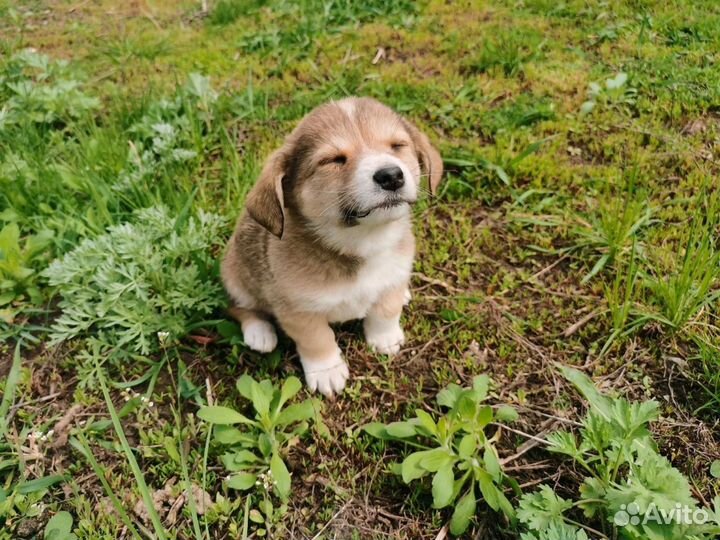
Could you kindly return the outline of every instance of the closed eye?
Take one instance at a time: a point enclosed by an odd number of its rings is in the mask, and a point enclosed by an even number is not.
[[[403,148],[408,146],[407,142],[403,142],[399,141],[401,142],[395,142],[391,143],[391,149],[394,151],[399,151]]]
[[[327,157],[320,160],[319,165],[323,166],[332,164],[337,165],[344,165],[347,161],[347,156],[340,154]]]

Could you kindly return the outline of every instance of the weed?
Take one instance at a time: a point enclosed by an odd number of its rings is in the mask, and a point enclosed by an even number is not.
[[[46,540],[77,540],[77,536],[72,533],[73,519],[70,513],[65,511],[62,511],[55,514],[47,523],[44,530],[43,537]]]
[[[3,527],[0,531],[13,530],[20,519],[37,517],[41,512],[39,504],[46,496],[52,487],[63,483],[68,479],[61,475],[50,475],[43,477],[15,482],[12,476],[8,479],[9,487],[0,487],[0,523]]]
[[[696,336],[698,351],[693,360],[702,366],[702,371],[698,377],[699,383],[703,388],[707,395],[708,402],[703,405],[701,409],[709,409],[714,412],[720,408],[720,351],[713,341]]]
[[[705,34],[703,30],[697,26],[690,25],[684,26],[673,26],[675,25],[667,27],[664,32],[666,44],[673,46],[677,46],[686,47],[695,42],[706,42],[710,41],[709,37]]]
[[[132,222],[110,228],[106,234],[85,241],[61,259],[55,261],[42,273],[62,297],[59,306],[63,311],[53,325],[53,339],[58,342],[96,331],[105,343],[144,353],[157,350],[184,335],[205,316],[223,304],[224,296],[217,278],[217,262],[211,251],[221,245],[224,220],[219,216],[201,211],[197,218],[181,214],[174,218],[164,206],[137,211]]]
[[[13,354],[13,361],[3,387],[3,396],[0,402],[0,436],[4,441],[8,426],[7,417],[14,399],[20,376],[20,372],[22,360],[20,353],[20,343],[18,343]]]
[[[447,157],[444,162],[451,167],[458,167],[473,173],[483,172],[488,178],[488,183],[497,185],[498,181],[505,186],[510,187],[513,179],[517,173],[518,166],[527,158],[538,151],[547,139],[543,139],[529,144],[517,153],[513,153],[513,149],[504,149],[496,148],[495,156],[491,159],[480,156],[466,156],[461,154],[457,157]],[[461,178],[452,178],[453,185],[447,188],[451,195],[464,196],[466,190],[473,194],[479,192],[479,186],[468,183]],[[474,179],[477,183],[477,175]]]
[[[202,131],[209,131],[217,94],[212,88],[208,78],[192,72],[186,82],[173,100],[163,100],[153,103],[142,117],[127,130],[133,137],[129,144],[127,163],[111,187],[112,191],[130,206],[136,208],[145,208],[157,201],[160,193],[170,191],[168,186],[163,184],[168,178],[172,178],[186,163],[191,163],[199,155],[199,149],[195,145],[195,138],[202,136]]]
[[[22,359],[19,342],[14,352],[12,365],[3,389],[3,395],[0,401],[0,454],[3,458],[0,462],[0,515],[0,531],[11,531],[18,520],[27,517],[37,516],[41,511],[37,503],[43,499],[52,487],[65,481],[66,477],[62,475],[50,475],[37,478],[29,479],[24,460],[21,456],[20,449],[9,443],[9,413],[17,394]],[[23,430],[20,435],[24,440],[26,436],[35,440],[35,433],[30,430]]]
[[[406,0],[391,3],[375,0],[360,3],[349,0],[303,0],[299,2],[277,2],[272,9],[272,22],[261,32],[254,31],[243,36],[240,41],[241,48],[247,52],[260,52],[266,55],[291,51],[296,59],[305,58],[313,51],[318,36],[327,33],[337,32],[341,28],[347,25],[355,25],[368,22],[380,17],[395,21],[403,17],[411,17],[417,10],[417,3]],[[239,16],[238,2],[225,2],[226,6],[218,16],[224,20]],[[288,56],[284,53],[279,60],[284,63],[288,61]],[[293,20],[293,25],[287,25],[286,20]]]
[[[31,235],[21,240],[20,230],[17,223],[11,222],[4,226],[0,231],[0,318],[11,324],[16,314],[26,302],[36,305],[40,304],[43,298],[43,294],[38,286],[36,269],[45,265],[47,249],[51,242],[53,235],[52,231],[43,231],[35,235]]]
[[[51,61],[49,57],[28,49],[14,55],[0,75],[0,99],[5,102],[0,112],[0,133],[10,127],[26,121],[52,126],[59,122],[64,123],[98,107],[100,102],[95,98],[87,96],[81,89],[81,83],[70,74],[67,62]]]
[[[436,420],[425,411],[418,409],[414,419],[386,424],[374,423],[364,426],[364,431],[378,439],[401,441],[420,450],[409,454],[395,470],[406,484],[433,473],[432,490],[434,508],[454,507],[450,525],[451,534],[458,535],[464,533],[475,514],[478,494],[494,511],[502,511],[507,517],[514,518],[514,509],[502,490],[502,485],[509,485],[519,492],[517,484],[503,473],[500,461],[494,444],[499,432],[490,438],[484,431],[493,421],[508,422],[517,420],[517,412],[507,405],[496,409],[482,403],[487,399],[490,381],[487,376],[476,376],[472,388],[462,388],[452,383],[437,395],[438,405],[447,409],[447,413]]]
[[[110,58],[114,64],[124,67],[135,58],[152,61],[162,55],[168,54],[169,50],[168,44],[163,39],[153,43],[143,42],[126,37],[124,37],[108,44],[103,50],[103,54]]]
[[[717,210],[713,209],[705,218],[707,222],[703,223],[698,219],[694,220],[683,250],[679,253],[675,271],[668,275],[664,275],[656,270],[649,272],[644,281],[645,285],[650,292],[652,305],[657,309],[656,314],[648,314],[674,331],[683,330],[699,316],[704,309],[714,305],[720,296],[720,291],[716,288],[720,275],[720,253],[715,246],[714,230],[716,226]]]
[[[210,13],[208,19],[211,24],[218,25],[227,25],[232,23],[242,16],[247,14],[260,3],[258,2],[247,2],[243,0],[219,0],[215,4]]]
[[[599,31],[592,42],[596,45],[606,42],[610,42],[617,41],[618,39],[626,28],[626,25],[622,23],[618,24],[613,24],[606,26]]]
[[[260,496],[258,507],[250,511],[249,518],[255,523],[265,523],[259,534],[267,534],[273,524],[286,510],[285,505],[275,508],[271,497],[272,493],[283,503],[287,503],[291,490],[291,477],[284,460],[288,451],[309,429],[311,421],[322,428],[317,400],[310,399],[284,407],[301,390],[302,384],[295,376],[287,378],[280,388],[275,387],[270,380],[256,381],[248,375],[243,375],[235,384],[239,393],[252,404],[255,414],[251,419],[232,409],[220,406],[204,406],[197,412],[200,418],[214,425],[213,441],[227,451],[221,456],[225,469],[231,473],[226,480],[227,487],[238,490],[255,490]],[[244,426],[242,430],[231,426],[238,424]]]
[[[135,540],[139,540],[142,538],[134,525],[121,501],[108,482],[108,471],[100,465],[94,455],[86,438],[82,432],[78,432],[75,437],[70,439],[70,443],[88,462],[100,481],[104,489],[106,494],[110,500],[113,508],[124,525]]]
[[[685,538],[710,539],[720,531],[720,520],[713,524],[714,510],[705,509],[709,518],[707,523],[692,524],[682,521],[679,516],[667,522],[643,519],[623,520],[624,516],[648,516],[652,512],[662,512],[666,515],[677,508],[688,508],[691,515],[698,509],[697,501],[693,498],[688,480],[658,453],[656,444],[647,426],[659,417],[659,404],[653,401],[631,403],[621,398],[611,398],[601,394],[588,377],[575,369],[561,366],[562,373],[582,394],[588,402],[589,410],[582,422],[579,441],[571,432],[559,431],[547,436],[548,450],[570,457],[587,474],[580,487],[578,501],[569,501],[559,496],[548,485],[522,496],[517,518],[532,531],[522,537],[528,540],[552,537],[551,530],[562,538],[587,538],[580,529],[596,535],[601,534],[589,525],[586,520],[599,521],[604,537],[638,540],[650,538],[664,538],[680,540]],[[585,518],[582,523],[567,515],[574,508],[581,509]]]
[[[573,230],[577,240],[572,249],[591,249],[599,253],[599,257],[589,272],[583,277],[582,282],[587,283],[607,266],[613,264],[617,258],[628,255],[629,250],[639,249],[637,238],[642,229],[651,223],[652,211],[646,200],[637,196],[632,187],[633,183],[631,178],[625,193],[622,197],[612,197],[599,199],[593,212],[584,217],[578,217],[579,226]]]
[[[524,65],[540,57],[545,43],[538,32],[526,29],[524,31],[516,30],[500,33],[498,37],[485,41],[481,47],[480,52],[469,61],[467,66],[470,71],[482,73],[496,68],[509,78],[515,76],[523,71]]]
[[[102,375],[99,380],[104,399],[111,418],[113,427],[120,441],[121,447],[128,462],[144,504],[151,521],[156,537],[160,540],[164,540],[168,537],[167,532],[162,523],[147,484],[143,473],[139,466],[136,458],[124,432],[119,416],[112,401],[107,385]]]
[[[638,302],[639,261],[637,256],[635,243],[633,243],[632,249],[627,260],[623,260],[618,266],[616,274],[611,286],[604,286],[605,297],[611,317],[612,325],[612,332],[599,354],[603,356],[617,339],[630,334],[649,321],[648,317],[642,315]]]
[[[607,108],[624,109],[635,104],[637,97],[637,89],[627,85],[628,77],[626,73],[621,72],[614,77],[606,80],[604,86],[594,82],[590,83],[588,91],[588,99],[582,105],[580,110],[581,114],[586,115],[590,113],[599,106]]]
[[[510,103],[504,104],[500,107],[489,111],[483,118],[483,125],[488,132],[493,135],[499,132],[506,131],[512,131],[524,127],[531,126],[538,122],[555,119],[556,115],[553,103],[546,99],[530,96],[523,94]]]

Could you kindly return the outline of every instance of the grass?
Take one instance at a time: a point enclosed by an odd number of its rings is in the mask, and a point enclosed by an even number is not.
[[[539,0],[463,3],[320,0],[253,2],[222,0],[168,2],[13,3],[0,1],[0,487],[0,539],[40,537],[51,516],[68,510],[77,538],[115,538],[121,526],[134,538],[237,538],[265,536],[281,538],[435,538],[452,517],[448,509],[433,509],[430,481],[405,486],[389,470],[409,449],[368,438],[359,428],[370,422],[394,422],[431,408],[435,395],[449,383],[467,387],[478,374],[495,380],[489,401],[516,406],[520,419],[493,441],[508,473],[522,485],[550,484],[568,500],[582,481],[571,465],[530,444],[582,416],[576,394],[553,365],[575,365],[594,377],[602,389],[635,401],[655,398],[660,404],[660,419],[651,425],[662,454],[690,479],[695,496],[710,502],[719,490],[709,466],[720,454],[716,420],[720,405],[718,182],[720,9],[715,2],[555,2]],[[414,270],[412,307],[403,315],[408,344],[400,356],[383,360],[367,351],[354,323],[337,329],[354,377],[342,399],[324,404],[329,438],[314,431],[292,443],[286,459],[292,480],[291,497],[280,505],[227,487],[221,454],[197,408],[220,404],[248,414],[234,387],[241,373],[279,383],[301,372],[288,339],[269,358],[244,349],[237,326],[224,318],[215,262],[264,159],[304,114],[323,101],[354,94],[377,97],[409,117],[439,145],[448,171],[439,196],[417,207],[418,256]],[[516,538],[522,529],[479,502],[466,537]],[[140,512],[154,498],[157,511]]]
[[[9,369],[5,382],[2,401],[0,401],[0,435],[5,439],[8,429],[7,420],[11,405],[15,398],[15,394],[20,373],[22,358],[20,354],[20,342],[15,347],[12,363]]]

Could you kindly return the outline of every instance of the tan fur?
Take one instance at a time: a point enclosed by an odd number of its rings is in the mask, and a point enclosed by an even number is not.
[[[228,313],[239,322],[242,324],[246,324],[258,320],[267,320],[267,316],[265,313],[251,309],[241,308],[233,305],[228,308]]]
[[[247,211],[254,220],[278,237],[282,236],[284,225],[284,200],[282,182],[284,173],[283,169],[285,156],[281,152],[277,152],[269,158],[262,171],[254,189],[250,193],[246,202]]]
[[[375,314],[385,319],[389,319],[396,316],[400,315],[402,309],[406,302],[405,295],[406,287],[397,287],[387,291],[381,295],[379,299],[370,309],[370,314]]]
[[[327,319],[319,314],[295,312],[281,312],[277,314],[277,319],[283,329],[289,337],[295,341],[299,353],[310,358],[320,358],[327,357],[336,347],[334,332],[330,327]]]
[[[419,154],[421,165],[428,176],[429,187],[432,194],[436,194],[442,177],[443,167],[442,159],[438,151],[434,148],[425,134],[421,132],[413,125],[405,121],[405,126],[409,133]]]
[[[327,297],[343,299],[343,288],[353,291],[357,280],[373,269],[366,266],[373,261],[374,238],[405,261],[412,261],[414,242],[409,216],[398,210],[385,222],[370,220],[385,211],[374,211],[372,218],[342,218],[342,205],[358,204],[350,195],[351,187],[356,185],[369,156],[385,156],[402,165],[416,183],[426,175],[432,192],[436,190],[442,171],[442,160],[425,135],[384,105],[368,98],[351,98],[323,105],[309,114],[287,138],[282,147],[270,156],[247,200],[247,211],[240,216],[221,265],[222,279],[232,301],[230,312],[244,326],[274,318],[295,342],[307,373],[307,363],[332,355],[337,348],[329,323],[343,318],[335,311],[352,313],[356,306],[352,304],[325,312],[321,306]],[[377,292],[375,302],[357,316],[399,317],[407,292],[407,279]],[[388,263],[381,258],[372,264]]]

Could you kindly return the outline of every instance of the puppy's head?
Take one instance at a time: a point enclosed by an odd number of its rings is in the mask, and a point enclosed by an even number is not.
[[[416,201],[422,179],[427,178],[431,193],[435,193],[442,174],[442,163],[439,153],[416,127],[383,104],[368,98],[348,98],[320,106],[307,115],[285,141],[284,146],[270,156],[247,201],[248,212],[258,222],[278,237],[282,236],[286,215],[290,212],[306,223],[320,230],[325,227],[349,227],[387,223],[408,215],[410,206]]]

